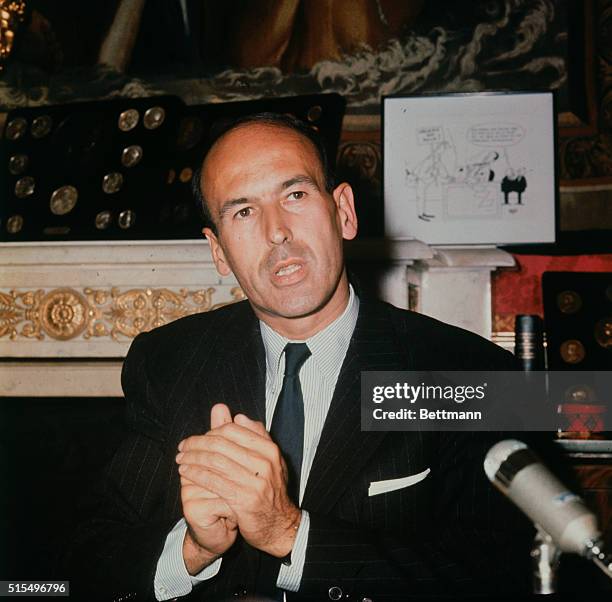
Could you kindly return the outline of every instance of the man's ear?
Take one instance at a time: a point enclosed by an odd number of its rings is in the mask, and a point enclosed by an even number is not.
[[[340,220],[343,238],[347,240],[351,240],[357,235],[358,227],[358,222],[355,210],[353,192],[351,186],[345,182],[337,186],[332,193]]]
[[[208,241],[210,246],[212,258],[215,264],[218,273],[223,277],[230,275],[232,271],[228,263],[223,250],[214,232],[210,228],[206,227],[202,231],[202,232]]]

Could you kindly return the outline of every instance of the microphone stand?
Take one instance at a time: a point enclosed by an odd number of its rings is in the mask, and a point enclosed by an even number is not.
[[[586,545],[585,557],[588,559],[593,561],[606,575],[612,579],[612,555],[607,555],[602,548],[602,540],[594,541],[589,540]]]
[[[533,594],[553,594],[557,592],[558,572],[561,551],[553,542],[551,537],[545,532],[538,528],[530,554],[532,559],[533,575]],[[608,577],[612,578],[612,556],[606,555],[602,548],[602,542],[588,540],[584,554],[586,559],[594,562]]]
[[[531,551],[532,564],[533,570],[533,594],[552,594],[557,592],[557,580],[559,561],[561,553],[559,549],[554,545],[550,536],[542,530],[538,529]]]

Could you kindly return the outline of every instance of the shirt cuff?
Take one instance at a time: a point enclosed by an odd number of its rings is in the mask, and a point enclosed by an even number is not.
[[[299,590],[305,562],[306,552],[310,523],[309,514],[306,510],[302,510],[300,525],[299,525],[291,554],[291,565],[281,564],[276,585],[280,589],[296,592]]]
[[[193,586],[213,577],[217,574],[220,568],[222,559],[220,557],[195,576],[189,574],[185,565],[182,551],[184,538],[187,530],[187,524],[182,517],[168,535],[162,552],[158,561],[154,581],[154,588],[156,600],[162,601],[187,595],[192,591]]]

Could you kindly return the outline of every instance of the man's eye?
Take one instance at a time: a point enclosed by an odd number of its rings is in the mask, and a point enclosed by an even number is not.
[[[241,209],[234,215],[237,217],[241,218],[245,218],[251,215],[251,211],[252,211],[250,207],[246,207]]]
[[[306,193],[302,191],[294,191],[289,194],[289,198],[292,200],[300,200],[304,197]]]

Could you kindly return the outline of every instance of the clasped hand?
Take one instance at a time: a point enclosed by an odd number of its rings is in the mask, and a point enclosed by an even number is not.
[[[180,442],[177,460],[181,481],[181,495],[184,517],[188,526],[183,552],[187,569],[194,574],[213,561],[233,545],[238,531],[251,546],[277,557],[284,557],[291,551],[302,513],[293,503],[287,493],[287,469],[278,446],[274,443],[262,423],[253,421],[240,413],[232,420],[229,408],[223,404],[216,404],[211,411],[211,430],[204,435],[192,436]]]

